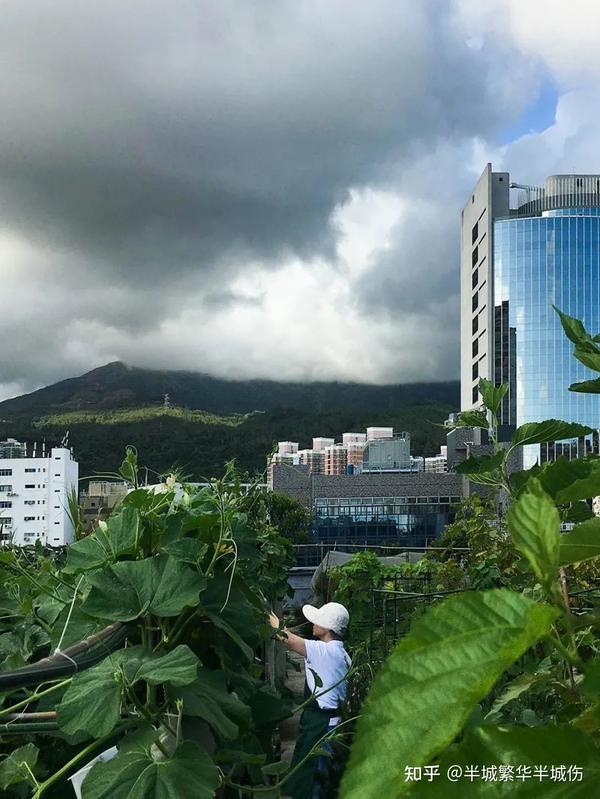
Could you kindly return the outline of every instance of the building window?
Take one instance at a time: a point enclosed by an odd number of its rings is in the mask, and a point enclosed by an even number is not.
[[[54,525],[59,525],[60,523],[60,521],[56,521],[55,520]]]
[[[479,259],[478,256],[478,247],[475,247],[472,253],[472,265],[473,267],[477,265]]]
[[[7,526],[11,526],[13,521],[11,517],[6,517],[0,516],[0,527],[3,525]]]
[[[12,476],[12,469],[0,469],[0,476]]]
[[[24,519],[25,522],[35,521],[35,516],[25,516]]]
[[[472,391],[472,402],[475,404],[478,400],[478,388],[479,387],[475,386]]]
[[[477,315],[473,318],[472,325],[472,331],[473,333],[477,332],[478,328],[478,315]]]
[[[478,222],[476,222],[472,229],[472,244],[473,244],[477,241],[478,237]]]
[[[478,305],[478,292],[475,292],[472,298],[472,309],[473,311],[477,309]]]
[[[472,198],[472,204],[476,203],[475,202],[475,197],[473,193]]]
[[[475,339],[477,340],[473,341],[472,348],[472,356],[476,356],[478,353],[478,343],[479,339]]]
[[[472,371],[472,379],[474,380],[478,378],[478,362],[477,362],[473,364]]]
[[[473,289],[477,286],[478,282],[478,269],[476,268],[473,273],[472,278],[472,287]]]
[[[0,508],[11,508],[12,506],[12,502],[10,501],[0,501]]]
[[[25,484],[25,489],[35,489],[35,484]]]
[[[36,471],[36,469],[34,468],[25,468],[25,473],[35,473]]]

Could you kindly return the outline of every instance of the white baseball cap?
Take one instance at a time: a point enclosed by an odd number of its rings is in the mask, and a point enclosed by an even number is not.
[[[308,604],[303,606],[302,611],[305,617],[312,623],[341,635],[345,632],[349,621],[349,614],[346,608],[339,603],[333,602],[328,602],[320,608]]]

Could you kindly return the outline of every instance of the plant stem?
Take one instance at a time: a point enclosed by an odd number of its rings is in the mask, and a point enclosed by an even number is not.
[[[0,710],[0,717],[6,715],[15,711],[42,697],[47,695],[56,690],[68,684],[72,681],[72,677],[62,681],[47,688],[40,692],[36,692],[32,694],[25,699],[7,708]]]
[[[312,756],[314,751],[325,741],[332,737],[337,733],[338,729],[344,725],[356,720],[359,716],[355,716],[342,722],[322,736],[313,746],[304,758],[295,765],[294,768],[287,772],[283,778],[275,784],[270,786],[247,786],[235,783],[225,778],[224,782],[231,787],[250,793],[272,793],[279,788]]]
[[[75,765],[85,758],[95,750],[115,736],[115,730],[108,734],[97,740],[92,742],[69,761],[62,767],[43,782],[39,784],[33,796],[33,799],[39,799],[43,792],[53,785],[72,769]]]
[[[152,725],[157,723],[163,726],[177,741],[177,734],[175,730],[157,714],[152,714],[139,700],[132,689],[128,688],[127,691],[127,695],[134,706],[143,717],[147,721]]]

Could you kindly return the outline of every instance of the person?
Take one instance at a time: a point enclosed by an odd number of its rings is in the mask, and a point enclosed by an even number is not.
[[[313,640],[298,635],[285,628],[280,631],[285,646],[305,658],[305,701],[315,694],[305,706],[300,719],[299,732],[291,764],[291,770],[302,761],[319,740],[340,723],[340,704],[346,696],[346,675],[351,664],[351,659],[346,651],[342,640],[348,626],[349,616],[347,609],[339,603],[329,602],[319,608],[304,604],[302,611],[307,620],[313,624]],[[322,765],[323,759],[311,756],[290,776],[285,785],[284,792],[293,799],[316,799],[320,794],[316,776]],[[279,630],[280,622],[277,616],[271,612],[269,621],[272,627]],[[321,684],[317,685],[316,674]]]

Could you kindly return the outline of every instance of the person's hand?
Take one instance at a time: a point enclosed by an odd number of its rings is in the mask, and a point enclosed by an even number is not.
[[[269,617],[269,622],[272,628],[277,629],[279,629],[280,625],[280,621],[278,617],[272,612],[270,612]]]

